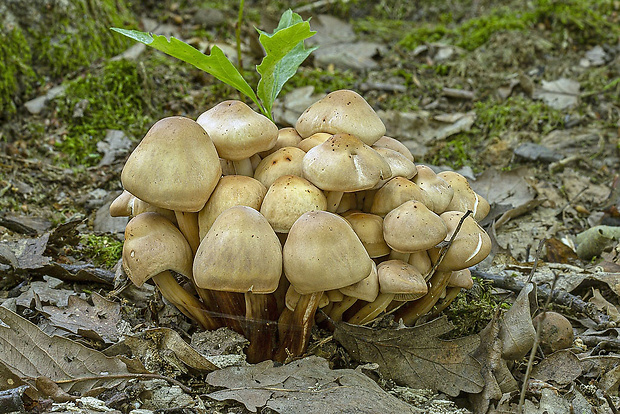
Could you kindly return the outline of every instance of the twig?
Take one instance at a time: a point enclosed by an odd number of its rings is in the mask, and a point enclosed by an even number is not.
[[[475,94],[471,91],[451,88],[443,88],[442,93],[446,97],[459,99],[472,100],[475,98]]]
[[[546,239],[544,239],[539,242],[539,245],[536,252],[535,260],[527,280],[527,284],[531,282],[536,270],[537,270],[538,265],[540,256],[541,256],[542,250],[545,244]]]
[[[239,71],[243,70],[242,64],[241,43],[241,29],[243,18],[244,4],[244,0],[240,0],[239,5],[239,9],[238,18],[235,30],[236,41],[237,57],[237,63]]]
[[[126,378],[131,379],[162,379],[167,381],[172,384],[180,387],[184,392],[188,393],[192,393],[192,390],[177,380],[172,378],[157,374],[137,374],[127,374],[107,375],[87,377],[83,377],[65,380],[53,381],[57,384],[65,384],[85,381],[89,381],[107,379],[122,379]]]
[[[550,296],[554,303],[569,307],[576,311],[584,314],[597,324],[597,329],[606,329],[611,327],[615,327],[615,323],[606,315],[597,310],[594,304],[583,301],[582,299],[563,290],[555,290],[542,286],[538,286],[538,293],[543,300]],[[472,276],[478,277],[485,280],[491,281],[495,287],[510,290],[518,293],[525,285],[525,283],[518,281],[514,277],[497,275],[475,269],[471,269]]]

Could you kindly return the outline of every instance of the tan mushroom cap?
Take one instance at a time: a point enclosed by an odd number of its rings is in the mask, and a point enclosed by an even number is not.
[[[300,298],[301,298],[301,294],[295,290],[293,286],[289,285],[286,292],[285,299],[285,305],[290,311],[294,311]],[[320,299],[318,303],[318,308],[323,308],[329,304],[330,300],[327,292],[323,292],[323,294]]]
[[[411,252],[408,261],[408,263],[412,265],[423,275],[424,275],[427,280],[432,276],[430,273],[433,265],[427,251],[417,251],[415,252]]]
[[[375,193],[370,210],[371,213],[376,214],[383,217],[395,208],[408,201],[414,200],[419,201],[428,207],[432,204],[428,194],[416,184],[403,177],[394,177]]]
[[[221,168],[216,150],[207,133],[192,119],[181,117],[168,117],[155,123],[129,157],[121,173],[123,187],[140,199],[158,207],[185,212],[197,212],[203,207],[221,176]]]
[[[471,289],[474,283],[471,275],[471,271],[468,269],[463,269],[461,270],[453,271],[448,282],[447,287],[455,287],[465,289]]]
[[[315,147],[306,153],[302,165],[303,176],[319,188],[325,191],[352,192],[372,188],[381,180],[391,177],[390,168],[386,161],[373,149],[352,135],[340,133],[334,135],[322,144]]]
[[[296,130],[292,127],[286,127],[278,130],[276,142],[272,148],[266,151],[260,152],[259,155],[263,158],[282,148],[287,147],[296,147],[300,143],[302,139]]]
[[[371,258],[376,258],[390,254],[390,248],[385,241],[383,235],[383,218],[373,214],[354,211],[341,214],[351,226],[366,249]]]
[[[391,137],[387,136],[383,136],[373,144],[373,148],[381,147],[391,149],[400,153],[408,159],[413,162],[414,158],[409,149],[401,142]]]
[[[386,215],[383,224],[383,232],[385,240],[389,247],[397,252],[408,253],[430,249],[443,241],[447,233],[447,229],[441,217],[429,210],[423,203],[413,200],[404,203]]]
[[[333,134],[344,133],[355,135],[367,145],[372,145],[385,134],[385,126],[372,107],[356,92],[349,90],[338,90],[329,94],[306,109],[298,119],[295,127],[303,139],[317,132],[324,132]]]
[[[249,292],[262,294],[271,293],[277,289],[282,271],[282,258],[280,242],[267,221],[260,213],[251,207],[243,206],[236,206],[228,209],[220,214],[202,241],[196,253],[193,266],[194,278],[196,284],[199,288],[243,293]]]
[[[223,158],[235,161],[240,161],[248,158],[257,153],[271,149],[276,143],[278,135],[278,127],[265,116],[256,112],[243,102],[235,100],[229,100],[221,102],[198,117],[197,121],[208,133],[216,147],[219,155]]]
[[[430,167],[423,165],[417,165],[417,175],[411,180],[427,193],[432,202],[432,209],[435,213],[440,214],[447,210],[454,195],[454,190],[448,182],[436,174]]]
[[[319,132],[312,135],[302,140],[297,146],[297,147],[306,152],[315,147],[321,144],[331,137],[334,134],[327,133],[323,133]]]
[[[471,209],[474,219],[479,222],[487,216],[490,210],[490,205],[484,198],[475,193],[469,184],[467,178],[456,172],[452,171],[445,171],[438,174],[437,175],[449,183],[454,190],[454,195],[449,205],[447,206],[446,211],[460,211],[464,213]]]
[[[306,294],[340,288],[356,283],[369,275],[372,267],[372,262],[360,240],[346,221],[341,217],[335,214],[323,211],[306,212],[294,223],[289,232],[283,251],[284,272],[287,278],[299,293]]]
[[[250,207],[258,211],[267,192],[267,188],[257,180],[250,177],[238,175],[229,175],[221,178],[208,201],[198,215],[199,230],[200,240],[205,236],[219,215],[224,211],[233,206],[242,205]]]
[[[480,262],[486,258],[490,252],[492,247],[490,238],[488,235],[470,215],[464,221],[452,244],[437,269],[441,271],[454,271],[468,268]],[[465,213],[458,211],[447,211],[439,215],[446,225],[448,232],[445,241],[449,240],[452,236]],[[437,262],[440,249],[436,248],[429,249],[429,255],[433,263]]]
[[[392,173],[392,177],[400,176],[411,180],[417,173],[417,169],[415,164],[400,153],[392,149],[380,147],[376,147],[375,149],[384,159],[390,167]],[[387,180],[382,180],[374,187],[377,189],[383,186]]]
[[[351,210],[357,209],[357,200],[355,191],[348,193],[344,193],[338,206],[336,212],[337,214],[341,214]]]
[[[422,274],[418,272],[414,266],[400,260],[389,260],[380,263],[377,267],[379,284],[381,293],[387,293],[394,294],[394,300],[405,301],[414,300],[423,296],[428,292],[428,287]]]
[[[123,190],[112,202],[109,207],[109,212],[111,217],[127,217],[132,216],[132,204],[135,196],[126,190]]]
[[[125,241],[123,246],[122,261],[124,270],[135,285],[139,287],[146,281],[164,271],[171,270],[191,278],[192,273],[192,262],[193,256],[191,248],[183,235],[169,220],[154,212],[146,212],[132,218],[127,225],[125,231]]]
[[[264,158],[258,165],[254,172],[254,177],[262,183],[268,189],[277,178],[286,175],[291,175],[302,176],[302,160],[306,153],[301,149],[294,147],[283,147]]]
[[[369,302],[374,301],[378,296],[380,289],[376,264],[373,261],[371,273],[365,278],[358,282],[351,285],[340,288],[340,291],[345,295]]]
[[[303,214],[309,211],[324,210],[327,208],[327,200],[324,194],[315,186],[306,179],[292,175],[286,175],[276,179],[269,188],[261,206],[260,211],[265,217],[276,232],[287,233],[295,221]]]

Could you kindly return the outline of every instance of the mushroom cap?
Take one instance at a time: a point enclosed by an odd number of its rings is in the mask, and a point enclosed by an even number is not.
[[[394,299],[401,301],[414,300],[423,296],[428,292],[428,287],[423,275],[419,273],[415,267],[407,263],[400,260],[387,260],[379,264],[377,268],[379,284],[381,293],[390,293],[395,295]]]
[[[276,142],[272,148],[266,151],[260,152],[259,155],[263,158],[282,148],[287,147],[296,147],[300,143],[302,139],[296,130],[292,127],[286,127],[278,130]]]
[[[324,194],[315,186],[306,179],[292,175],[285,175],[277,179],[269,188],[259,211],[266,217],[275,232],[287,233],[295,221],[303,214],[309,211],[326,210],[327,206],[327,200]]]
[[[409,253],[417,251],[423,251],[431,248],[443,241],[447,234],[447,230],[446,226],[441,218],[430,210],[422,203],[418,201],[412,200],[400,205],[385,216],[383,223],[383,232],[385,240],[389,247],[398,252],[405,253]]]
[[[366,249],[371,258],[376,258],[390,254],[390,248],[385,241],[383,235],[383,219],[379,216],[373,214],[353,211],[342,214],[343,217],[351,226]]]
[[[202,210],[198,213],[199,233],[201,239],[205,236],[219,215],[224,211],[233,206],[242,205],[250,207],[256,210],[259,210],[267,191],[264,185],[254,178],[240,175],[229,175],[221,178],[219,182]]]
[[[307,153],[308,151],[316,146],[321,144],[331,137],[334,134],[318,132],[320,133],[315,133],[308,137],[303,140],[296,146]]]
[[[341,217],[335,214],[323,211],[312,211],[303,214],[293,225],[290,230],[283,251],[284,272],[287,278],[299,293],[304,294],[341,288],[360,281],[370,274],[372,266],[372,262],[360,240],[346,221]]]
[[[282,261],[281,246],[278,238],[265,218],[255,209],[245,206],[234,206],[221,213],[215,221],[203,239],[196,253],[193,266],[194,280],[198,288],[244,293],[249,292],[262,294],[271,293],[277,289],[282,271]]]
[[[345,295],[369,302],[373,302],[378,296],[380,289],[376,264],[373,261],[371,273],[364,279],[351,285],[339,289]]]
[[[461,269],[463,270],[453,271],[448,282],[447,287],[456,287],[464,289],[471,289],[474,283],[471,275],[471,271],[468,269]]]
[[[112,202],[109,207],[109,212],[111,217],[128,217],[132,215],[132,206],[135,196],[126,190],[123,190]]]
[[[263,115],[256,112],[243,102],[235,100],[230,100],[221,102],[198,117],[197,121],[209,134],[220,156],[229,160],[238,161],[246,159],[257,153],[271,149],[276,143],[278,135],[278,128],[273,122]]]
[[[416,165],[399,152],[388,148],[380,147],[376,147],[375,149],[384,159],[390,167],[392,173],[392,177],[400,176],[409,179],[413,178],[417,173]],[[382,187],[387,180],[382,180],[374,187],[377,189]]]
[[[128,276],[136,286],[140,287],[146,281],[152,277],[166,270],[172,270],[190,278],[192,274],[192,267],[193,253],[187,241],[183,235],[169,220],[154,212],[146,212],[136,216],[130,220],[125,229],[125,241],[123,246],[122,261],[123,267]]]
[[[295,127],[303,139],[317,132],[324,132],[333,134],[340,133],[346,133],[355,135],[367,145],[371,145],[384,135],[386,130],[385,126],[371,106],[356,92],[349,90],[338,90],[329,94],[306,109],[298,119]]]
[[[264,158],[258,165],[254,173],[254,177],[262,183],[268,189],[277,178],[286,175],[291,175],[302,176],[302,162],[305,152],[299,148],[293,147],[283,147]]]
[[[413,162],[414,158],[409,149],[401,142],[391,137],[387,136],[383,136],[373,144],[373,148],[382,147],[391,149],[396,151],[400,153],[408,159]]]
[[[450,184],[455,193],[445,211],[460,211],[464,213],[471,209],[474,220],[479,222],[490,212],[490,206],[488,202],[474,191],[469,184],[467,178],[456,172],[452,171],[445,171],[436,175]]]
[[[129,157],[121,173],[123,187],[140,199],[158,207],[185,212],[197,212],[203,207],[221,176],[221,168],[216,150],[207,133],[192,119],[181,117],[167,117],[155,123]]]
[[[453,242],[437,269],[441,271],[454,271],[468,268],[482,261],[489,255],[492,246],[490,238],[488,235],[471,216],[465,218],[461,227]],[[445,240],[449,241],[465,213],[458,211],[447,211],[439,215],[446,225],[448,231]],[[438,261],[440,248],[433,248],[429,250],[429,256],[434,264]]]
[[[454,190],[448,182],[436,174],[430,167],[423,165],[417,165],[417,175],[411,180],[427,193],[432,202],[432,209],[435,213],[440,214],[447,210],[454,195]]]
[[[414,200],[419,201],[428,207],[432,204],[428,194],[416,184],[403,177],[394,177],[386,183],[375,193],[370,210],[371,213],[376,214],[383,217],[395,208],[408,201]]]
[[[303,176],[319,188],[325,191],[352,192],[372,188],[381,180],[391,177],[391,171],[389,165],[377,152],[354,136],[349,134],[340,133],[334,135],[323,143],[309,150],[303,158],[302,167]]]
[[[430,272],[433,266],[430,258],[427,251],[417,251],[415,252],[411,252],[409,258],[408,263],[412,265],[428,280],[432,275]]]

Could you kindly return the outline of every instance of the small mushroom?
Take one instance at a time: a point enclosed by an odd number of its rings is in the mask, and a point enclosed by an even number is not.
[[[572,347],[574,339],[574,334],[572,326],[569,320],[559,313],[551,311],[547,311],[536,316],[532,321],[535,328],[539,332],[541,349],[548,355],[559,350]]]
[[[266,151],[259,152],[260,157],[264,159],[264,158],[273,153],[281,148],[288,147],[296,147],[300,143],[302,139],[298,133],[294,128],[290,127],[286,127],[278,130],[276,142],[272,148]]]
[[[277,178],[286,175],[302,176],[302,161],[306,153],[300,149],[295,147],[283,147],[264,158],[257,167],[254,172],[254,178],[261,182],[268,189]]]
[[[432,204],[430,198],[427,193],[416,184],[409,180],[403,177],[394,177],[389,181],[375,193],[370,210],[371,213],[376,214],[383,217],[395,208],[408,201],[413,200],[419,201],[432,210]]]

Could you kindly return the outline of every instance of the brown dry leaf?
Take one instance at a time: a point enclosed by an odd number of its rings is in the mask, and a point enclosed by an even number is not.
[[[216,387],[222,387],[226,389],[208,394],[209,397],[219,401],[234,400],[244,404],[249,411],[256,412],[260,408],[268,408],[282,414],[388,413],[422,413],[420,411],[381,389],[375,382],[362,373],[350,369],[330,370],[326,360],[315,356],[311,356],[282,366],[274,367],[273,362],[269,361],[245,367],[231,367],[210,373],[207,377],[207,383]]]
[[[541,99],[549,106],[555,109],[562,110],[577,105],[579,97],[580,84],[576,81],[565,78],[561,78],[554,81],[542,81],[542,87],[535,89],[533,95],[534,99]]]
[[[582,364],[578,357],[569,350],[560,350],[546,357],[537,365],[533,368],[531,378],[562,385],[569,384],[583,374]]]
[[[92,293],[92,297],[93,305],[90,305],[87,301],[76,296],[69,296],[67,308],[63,309],[53,306],[44,306],[42,310],[50,320],[51,324],[56,327],[77,335],[80,335],[90,339],[103,341],[107,343],[113,343],[118,341],[120,336],[116,325],[121,321],[120,312],[120,304],[107,300],[96,293]]]
[[[523,414],[564,414],[572,412],[570,402],[555,391],[549,388],[543,388],[542,393],[538,407],[530,400],[525,400]]]
[[[535,285],[532,283],[527,283],[521,291],[511,308],[504,314],[501,325],[499,336],[502,341],[503,345],[502,357],[507,360],[518,360],[522,358],[531,350],[536,334],[532,321],[532,315],[535,310],[537,302]]]
[[[482,365],[482,373],[484,380],[484,389],[479,393],[470,395],[470,400],[473,405],[474,411],[478,413],[486,413],[492,400],[499,401],[504,393],[506,393],[518,390],[518,385],[511,373],[505,360],[501,358],[502,350],[502,343],[499,338],[500,324],[499,314],[497,314],[479,334],[481,340],[480,345],[473,355]]]
[[[451,331],[453,327],[447,318],[443,317],[425,324],[410,328],[374,330],[366,327],[342,323],[337,324],[334,333],[334,338],[343,345],[354,359],[365,362],[375,362],[379,364],[379,371],[384,377],[413,388],[426,388],[456,396],[462,391],[470,393],[480,393],[484,385],[480,363],[470,355],[480,345],[480,336],[474,335],[454,340],[442,340],[438,338]]]
[[[80,395],[95,388],[111,388],[126,380],[110,377],[116,375],[129,375],[130,371],[120,359],[107,357],[100,352],[89,348],[63,337],[49,336],[43,332],[35,325],[4,307],[0,307],[0,360],[10,373],[21,378],[33,380],[38,377],[46,377],[54,381],[68,381],[61,384],[61,388],[67,392]],[[3,375],[0,379],[0,387],[6,388],[8,378]],[[0,370],[0,375],[5,371]]]
[[[616,322],[620,322],[620,312],[617,307],[608,301],[604,298],[599,290],[593,288],[592,291],[593,295],[590,299],[589,302],[594,304],[598,310],[605,311],[612,321]]]
[[[200,371],[207,372],[219,369],[186,342],[183,339],[176,331],[168,328],[156,328],[143,331],[137,336],[129,336],[125,338],[124,342],[131,350],[133,356],[139,356],[144,359],[147,355],[162,354],[153,358],[161,362],[166,361],[176,366],[176,360],[180,361],[188,367]],[[181,371],[186,371],[182,367]],[[169,353],[173,353],[172,357]]]

